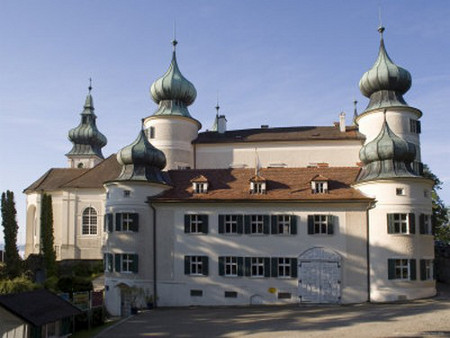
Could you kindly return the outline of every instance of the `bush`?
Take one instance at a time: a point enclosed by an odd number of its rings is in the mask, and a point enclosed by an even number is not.
[[[11,280],[9,279],[0,280],[0,294],[18,293],[23,292],[35,290],[40,288],[41,287],[37,284],[33,283],[31,280],[26,277],[22,275]]]
[[[58,287],[62,292],[66,292],[70,293],[73,292],[90,291],[94,288],[93,287],[92,283],[89,277],[85,277],[73,276],[66,275],[61,277],[58,282]]]

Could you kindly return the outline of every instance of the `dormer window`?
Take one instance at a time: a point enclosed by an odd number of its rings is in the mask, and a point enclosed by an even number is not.
[[[199,176],[191,180],[194,194],[198,194],[207,193],[208,191],[209,183],[206,177],[202,175]]]
[[[311,190],[313,194],[323,194],[328,193],[328,178],[325,177],[320,175],[316,175],[311,181]]]
[[[250,179],[250,193],[253,194],[265,194],[266,192],[266,181],[263,177],[259,176],[254,176],[254,177]]]

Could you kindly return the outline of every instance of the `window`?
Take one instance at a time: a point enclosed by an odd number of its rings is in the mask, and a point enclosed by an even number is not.
[[[91,207],[87,207],[89,208],[84,209],[82,216],[82,235],[97,235],[97,213],[95,209]]]
[[[282,234],[287,235],[291,234],[292,235],[297,233],[297,229],[296,218],[294,215],[273,215],[272,218],[272,234]]]
[[[137,232],[138,230],[139,214],[135,213],[117,213],[116,216],[116,231],[124,231]]]
[[[254,277],[264,277],[264,258],[258,257],[252,257],[251,260],[251,276]]]
[[[396,188],[396,195],[399,196],[404,196],[405,194],[405,189],[403,188]]]
[[[155,127],[151,126],[148,130],[149,130],[149,136],[147,136],[151,139],[154,139],[155,137]]]
[[[415,213],[393,213],[391,214],[387,214],[388,230],[388,234],[415,234]]]
[[[241,215],[219,215],[219,233],[228,234],[242,234],[243,232],[243,216]]]
[[[266,191],[266,183],[264,182],[251,182],[250,188],[250,192],[253,194],[264,194]]]
[[[308,234],[327,234],[329,235],[334,233],[334,229],[335,217],[332,215],[323,215],[320,214],[316,215],[308,215]]]
[[[124,253],[122,254],[115,254],[115,272],[130,273],[138,273],[138,254]]]
[[[433,260],[427,259],[421,259],[420,262],[420,270],[421,280],[433,280],[434,278],[434,264]]]
[[[218,266],[219,274],[220,276],[233,277],[239,276],[243,276],[244,274],[243,257],[227,256],[223,256],[219,257],[219,268]]]
[[[431,215],[427,214],[421,214],[420,217],[420,233],[423,234],[433,234],[432,227],[431,219]]]
[[[185,215],[185,233],[198,234],[207,234],[208,232],[208,215],[205,215],[194,214],[190,215]]]
[[[206,256],[185,256],[185,274],[187,275],[198,276],[204,276],[208,275],[208,257]]]
[[[297,258],[277,257],[272,257],[271,259],[272,263],[271,272],[272,272],[271,276],[274,277],[288,278],[293,277],[297,277]]]
[[[393,280],[416,280],[416,259],[388,259],[388,279]]]
[[[278,292],[278,299],[291,299],[291,293],[285,292]]]
[[[199,193],[207,193],[208,184],[204,182],[200,183],[201,182],[194,182],[193,185],[194,192],[198,194]]]
[[[103,258],[103,263],[104,271],[107,272],[112,272],[113,270],[113,254],[109,253],[104,253]]]
[[[190,296],[197,297],[202,297],[203,295],[203,290],[196,290],[192,289],[194,290],[190,290]]]
[[[237,292],[233,291],[225,291],[224,293],[224,297],[227,298],[237,298]]]
[[[325,177],[321,175],[317,175],[312,178],[311,183],[311,192],[314,194],[320,194],[327,193],[328,191],[328,178]]]
[[[124,190],[123,192],[123,196],[126,198],[130,197],[131,195],[131,191],[129,190]]]
[[[106,213],[104,217],[104,231],[107,232],[112,232],[113,230],[113,214],[111,213]]]
[[[269,234],[270,232],[269,221],[269,216],[267,215],[246,215],[244,216],[245,226],[245,233],[248,234]]]
[[[410,120],[410,132],[413,133],[420,134],[421,132],[421,122],[417,120],[411,119]]]

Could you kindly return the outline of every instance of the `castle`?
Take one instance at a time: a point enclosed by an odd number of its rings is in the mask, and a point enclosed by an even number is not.
[[[41,195],[45,192],[53,196],[55,248],[58,260],[75,259],[104,259],[106,304],[109,312],[115,315],[125,315],[132,301],[129,290],[139,289],[163,306],[307,303],[355,303],[368,301],[381,302],[431,297],[436,293],[433,266],[434,253],[431,220],[431,192],[434,182],[422,176],[420,145],[420,110],[408,105],[403,97],[411,85],[410,73],[393,62],[385,50],[382,26],[379,53],[375,63],[361,78],[359,85],[361,92],[370,99],[366,109],[359,114],[355,111],[352,126],[345,125],[345,116],[341,114],[339,122],[331,126],[270,128],[227,130],[225,115],[217,113],[212,130],[199,132],[202,126],[187,109],[196,99],[196,88],[181,74],[176,57],[176,40],[170,65],[166,73],[151,85],[151,97],[158,107],[152,115],[143,119],[136,140],[105,160],[101,150],[107,140],[97,127],[90,87],[79,126],[68,132],[74,148],[68,153],[69,168],[50,170],[25,190],[27,197],[26,255],[39,252],[41,243],[39,217]]]

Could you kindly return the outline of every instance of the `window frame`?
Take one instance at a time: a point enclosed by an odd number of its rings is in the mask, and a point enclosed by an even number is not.
[[[388,279],[395,281],[412,281],[416,280],[416,259],[406,258],[392,258],[388,259]]]
[[[308,234],[311,235],[323,236],[324,235],[333,235],[335,231],[337,216],[332,215],[328,214],[313,214],[308,216]]]
[[[424,281],[434,280],[435,279],[435,275],[434,260],[432,259],[421,259],[420,262],[420,270],[421,280]]]
[[[208,276],[209,272],[209,257],[204,255],[185,255],[184,258],[184,267],[185,265],[184,274],[186,275],[195,277],[202,276]]]
[[[422,214],[424,213],[420,214],[419,219],[420,234],[425,235],[433,235],[433,230],[431,218],[431,214]]]
[[[395,235],[411,235],[415,234],[415,213],[401,212],[395,213],[387,213],[387,233]]]
[[[243,225],[244,219],[243,215],[239,214],[220,214],[218,215],[219,223],[219,234],[228,235],[239,235],[243,234]]]
[[[251,257],[250,266],[250,276],[254,278],[260,278],[265,277],[265,262],[264,257]]]
[[[90,206],[84,209],[81,216],[81,235],[84,236],[97,236],[98,234],[98,217],[99,219],[98,213],[94,207]],[[88,215],[86,215],[86,212],[88,212]],[[87,223],[85,223],[85,220],[87,220]],[[94,218],[95,220],[95,225],[94,222]],[[95,228],[95,232],[94,234],[94,230]],[[84,231],[87,230],[86,232]]]

